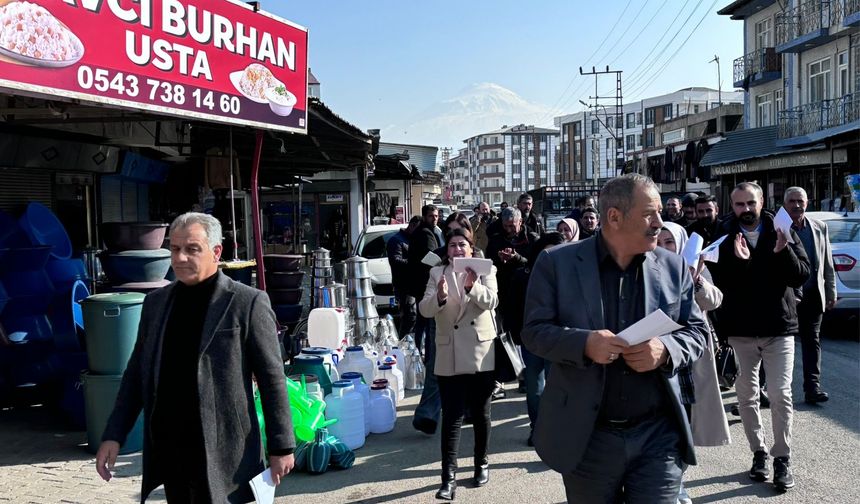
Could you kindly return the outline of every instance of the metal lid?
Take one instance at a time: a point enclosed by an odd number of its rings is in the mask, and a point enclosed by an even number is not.
[[[133,292],[117,292],[115,293],[106,293],[91,295],[80,302],[83,304],[94,304],[98,303],[102,304],[119,305],[133,305],[142,304],[146,294]]]
[[[348,263],[361,263],[368,262],[368,259],[365,258],[360,256],[353,256],[351,257],[350,257],[343,262]]]

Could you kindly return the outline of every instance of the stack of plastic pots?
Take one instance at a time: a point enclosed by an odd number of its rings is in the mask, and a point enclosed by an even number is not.
[[[110,222],[101,224],[101,235],[107,249],[99,254],[100,262],[109,282],[106,290],[114,292],[131,292],[146,293],[169,284],[169,280],[165,279],[170,268],[170,251],[162,247],[168,225],[157,222]]]
[[[270,254],[263,257],[266,274],[266,290],[270,298],[273,309],[280,324],[291,327],[300,320],[303,310],[302,300],[303,296],[303,285],[304,273],[301,269],[303,255],[292,255]]]
[[[144,294],[128,292],[99,294],[91,296],[81,302],[88,353],[88,370],[81,374],[84,391],[85,408],[88,448],[92,453],[97,451],[110,414],[114,406],[122,378],[136,341],[140,320]],[[143,441],[143,423],[141,415],[120,450],[121,455],[141,450]]]

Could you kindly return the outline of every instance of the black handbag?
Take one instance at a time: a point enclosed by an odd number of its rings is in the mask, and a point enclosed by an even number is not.
[[[729,388],[734,386],[738,373],[738,366],[734,349],[727,343],[720,344],[715,353],[715,360],[717,371],[718,379],[720,386]]]
[[[496,380],[502,383],[515,381],[523,370],[525,366],[519,349],[508,332],[503,332],[498,334],[494,340],[495,368]]]

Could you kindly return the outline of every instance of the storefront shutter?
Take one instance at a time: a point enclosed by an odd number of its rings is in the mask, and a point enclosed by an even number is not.
[[[51,180],[51,172],[34,170],[0,169],[0,209],[15,214],[30,202],[39,202],[51,208],[53,198]]]

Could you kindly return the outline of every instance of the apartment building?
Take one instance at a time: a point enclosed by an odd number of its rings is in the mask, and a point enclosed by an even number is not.
[[[487,201],[492,205],[534,188],[554,184],[556,179],[555,170],[555,155],[558,144],[558,131],[521,124],[516,126],[504,126],[498,130],[477,135],[464,140],[466,146],[458,155],[453,177],[455,199],[461,196],[463,205],[474,205],[481,201]]]
[[[727,136],[726,141],[713,149],[704,159],[723,180],[723,185],[727,187],[743,180],[756,180],[765,190],[766,204],[772,207],[780,205],[784,189],[794,184],[807,188],[812,208],[820,208],[820,202],[844,197],[847,201],[849,192],[844,181],[845,175],[860,171],[860,11],[860,0],[736,0],[720,10],[719,14],[744,22],[744,54],[734,61],[734,84],[744,89],[745,130]]]
[[[713,119],[720,117],[719,105],[742,104],[745,96],[740,92],[725,92],[703,87],[690,87],[667,94],[648,98],[624,105],[619,111],[615,106],[591,107],[582,112],[556,117],[553,123],[559,128],[560,136],[559,162],[557,179],[560,186],[599,188],[606,180],[643,163],[642,158],[659,156],[659,148],[670,144],[674,149],[681,141],[686,145],[688,137],[686,127],[677,127],[664,133],[661,126],[681,118],[686,118],[714,110]],[[653,175],[645,169],[640,171]]]

